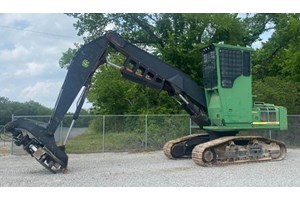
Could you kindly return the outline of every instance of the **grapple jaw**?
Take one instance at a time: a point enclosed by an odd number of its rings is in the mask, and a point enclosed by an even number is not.
[[[40,125],[39,125],[37,121],[30,120],[22,118],[13,121],[5,125],[4,128],[6,132],[11,132],[14,142],[18,146],[23,146],[23,149],[27,152],[33,157],[42,165],[47,169],[53,173],[60,171],[64,172],[67,168],[68,161],[68,157],[64,150],[64,146],[58,147],[56,144],[53,134],[48,134],[47,130],[48,129]],[[27,134],[24,130],[26,130]]]

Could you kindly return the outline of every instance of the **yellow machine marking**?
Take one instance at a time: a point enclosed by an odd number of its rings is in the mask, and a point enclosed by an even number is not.
[[[280,123],[278,122],[252,122],[253,125],[275,125],[273,124],[277,125]]]

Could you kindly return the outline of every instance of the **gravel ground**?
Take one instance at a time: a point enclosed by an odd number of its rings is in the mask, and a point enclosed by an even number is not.
[[[300,149],[288,149],[288,153],[285,160],[277,162],[252,163],[209,168],[197,166],[191,159],[169,160],[164,156],[162,151],[138,153],[110,153],[88,154],[69,154],[69,171],[66,175],[61,173],[53,174],[45,169],[29,155],[19,156],[5,155],[0,157],[0,187],[28,187],[32,186],[43,187],[49,187],[53,186],[58,187],[66,186],[71,187],[75,186],[96,187],[100,186],[105,187],[133,187],[167,187],[171,186],[176,187],[209,187],[213,186],[226,187],[228,186],[233,187],[237,186],[242,187],[256,187],[267,186],[272,187],[291,186],[300,187]]]

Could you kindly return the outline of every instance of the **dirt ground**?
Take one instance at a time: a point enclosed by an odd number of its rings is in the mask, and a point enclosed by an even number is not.
[[[1,178],[0,187],[29,187],[33,186],[38,187],[76,187],[80,186],[89,187],[212,187],[216,186],[221,187],[300,187],[300,149],[289,149],[286,158],[282,161],[242,164],[217,167],[201,167],[195,164],[191,159],[171,160],[167,159],[161,151],[138,153],[106,153],[84,154],[69,154],[68,174],[57,173],[53,174],[41,166],[35,159],[28,155],[8,155],[0,156],[0,174]]]

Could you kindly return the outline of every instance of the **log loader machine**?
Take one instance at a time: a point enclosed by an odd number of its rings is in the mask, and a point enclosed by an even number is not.
[[[245,130],[274,129],[287,130],[287,113],[286,108],[262,102],[253,102],[252,90],[251,61],[251,48],[221,44],[212,44],[202,50],[203,73],[203,86],[201,87],[191,78],[183,72],[127,41],[114,31],[107,31],[104,35],[82,46],[75,55],[70,65],[51,117],[47,124],[43,124],[24,118],[19,118],[8,123],[2,128],[11,133],[15,144],[20,146],[46,168],[54,173],[66,170],[68,165],[68,157],[65,151],[65,143],[67,138],[62,146],[57,146],[54,137],[54,133],[76,97],[81,92],[68,134],[69,135],[75,121],[78,117],[88,91],[91,86],[91,80],[93,75],[100,66],[106,63],[116,66],[106,60],[110,46],[126,58],[120,70],[122,78],[160,90],[166,90],[169,96],[173,97],[190,116],[192,121],[207,133],[203,134],[193,134],[172,140],[166,143],[163,148],[164,154],[171,159],[177,159],[190,156],[194,162],[201,166],[216,166],[225,164],[264,161],[285,159],[286,151],[286,145],[282,142],[258,136],[238,136],[239,132]]]

